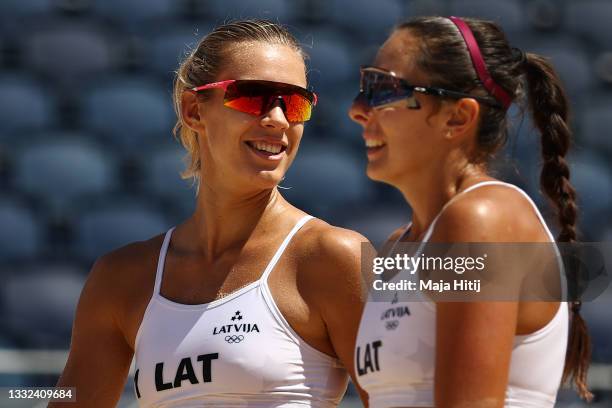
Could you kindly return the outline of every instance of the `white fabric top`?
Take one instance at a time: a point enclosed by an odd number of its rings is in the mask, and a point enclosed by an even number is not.
[[[173,229],[167,232],[161,249],[153,294],[146,310],[136,338],[134,390],[141,407],[316,407],[326,408],[337,406],[347,387],[348,374],[337,360],[311,347],[292,329],[279,310],[271,294],[266,280],[295,233],[312,217],[306,215],[295,226],[280,246],[259,279],[225,297],[203,304],[189,305],[176,303],[160,295],[160,291],[166,254]]]
[[[430,300],[403,302],[396,300],[389,302],[368,302],[364,310],[357,338],[355,356],[356,370],[359,383],[368,394],[371,408],[407,407],[434,407],[434,376],[436,324],[436,304]],[[568,333],[569,316],[567,303],[562,302],[555,316],[542,329],[527,335],[515,336],[511,358],[509,378],[504,407],[509,408],[540,408],[553,407],[560,383],[564,365]],[[551,242],[555,241],[537,207],[525,192],[513,185],[497,181],[485,181],[469,187],[453,198],[477,188],[488,185],[503,185],[517,190],[531,203]],[[450,200],[443,208],[429,227],[415,257],[419,255],[432,234],[436,223],[442,212],[454,200]],[[388,326],[389,315],[398,322]]]

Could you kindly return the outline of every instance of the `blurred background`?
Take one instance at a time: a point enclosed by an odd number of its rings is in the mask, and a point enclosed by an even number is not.
[[[230,18],[263,17],[288,25],[310,55],[308,79],[321,100],[307,126],[300,151],[283,184],[285,196],[297,206],[332,223],[359,231],[377,244],[411,215],[400,194],[389,187],[369,181],[364,175],[365,155],[360,128],[348,119],[347,110],[358,89],[358,66],[369,62],[394,23],[413,16],[433,14],[482,17],[500,22],[514,46],[550,57],[561,75],[572,102],[575,145],[571,155],[572,179],[579,193],[581,238],[586,241],[612,241],[612,233],[612,0],[258,0],[0,0],[0,279],[0,386],[54,386],[65,361],[75,304],[94,258],[120,245],[162,233],[192,213],[196,193],[179,175],[184,153],[170,133],[175,121],[171,98],[172,76],[180,61],[212,27]],[[553,226],[552,213],[538,188],[540,140],[528,117],[521,117],[519,106],[511,108],[513,122],[507,147],[494,164],[498,176],[527,190]],[[612,406],[612,291],[583,307],[594,341],[594,365],[589,379],[597,397],[593,406]],[[561,391],[559,407],[583,407],[571,390]],[[119,406],[135,406],[131,378]],[[342,406],[360,406],[351,388]]]

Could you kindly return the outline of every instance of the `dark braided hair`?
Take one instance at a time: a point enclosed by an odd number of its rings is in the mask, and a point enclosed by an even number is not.
[[[571,132],[568,126],[568,116],[569,110],[567,97],[553,68],[547,60],[536,54],[527,54],[525,71],[529,87],[529,101],[534,121],[542,133],[542,145],[543,166],[540,182],[544,192],[556,205],[561,230],[557,240],[561,242],[573,242],[577,240],[576,224],[577,216],[576,193],[569,180],[570,174],[569,167],[565,157],[570,146]],[[573,321],[569,337],[568,348],[563,376],[564,381],[571,377],[583,399],[591,400],[592,396],[587,387],[587,374],[591,353],[591,347],[586,325],[579,313],[581,302],[576,300],[572,303]]]
[[[557,242],[576,242],[576,226],[577,216],[576,193],[570,182],[570,170],[565,158],[571,143],[571,131],[569,127],[569,104],[559,78],[552,66],[544,57],[512,48],[498,25],[493,22],[476,19],[462,19],[471,29],[492,79],[515,100],[522,100],[526,90],[528,107],[541,134],[543,164],[540,180],[542,190],[555,206],[561,230]],[[430,85],[480,96],[491,96],[481,82],[475,69],[465,42],[457,27],[450,19],[443,17],[419,17],[398,25],[396,30],[407,30],[419,40],[419,52],[416,58],[417,67],[429,75]],[[563,376],[564,381],[572,379],[580,396],[587,400],[593,399],[586,383],[591,351],[589,337],[586,325],[579,313],[580,301],[571,303],[573,315]],[[506,109],[482,105],[477,138],[478,152],[473,161],[487,163],[504,145],[508,136],[508,121]]]

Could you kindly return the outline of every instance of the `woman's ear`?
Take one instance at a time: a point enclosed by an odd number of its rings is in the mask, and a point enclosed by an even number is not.
[[[470,134],[477,129],[479,120],[480,105],[474,98],[463,98],[455,102],[451,109],[446,125],[452,138],[462,138],[466,135]]]
[[[185,90],[181,96],[181,114],[183,122],[188,128],[198,133],[202,132],[204,129],[204,125],[201,120],[199,109],[199,104],[198,95],[194,92],[189,90]]]

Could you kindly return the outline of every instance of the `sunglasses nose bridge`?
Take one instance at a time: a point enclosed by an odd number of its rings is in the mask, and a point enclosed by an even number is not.
[[[270,117],[276,120],[280,120],[277,114],[273,114],[272,112],[277,106],[281,109],[283,116],[282,115],[283,122],[289,122],[287,115],[287,108],[286,103],[282,95],[271,95],[264,103],[262,114],[266,117]]]
[[[285,100],[283,96],[279,95],[273,95],[270,99],[268,106],[271,110],[276,104],[278,102],[283,112],[286,112],[287,108]]]
[[[278,104],[282,111],[286,115],[287,110],[287,106],[285,101],[282,95],[272,95],[267,98],[264,98],[262,109],[262,114],[269,112]]]

